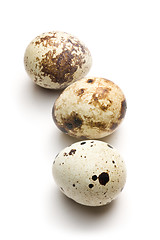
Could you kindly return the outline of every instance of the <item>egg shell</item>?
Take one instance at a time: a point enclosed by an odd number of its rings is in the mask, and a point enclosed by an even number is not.
[[[90,139],[94,138],[96,139],[104,137],[112,133],[119,125],[122,121],[125,115],[127,106],[125,97],[122,91],[116,84],[111,81],[107,79],[101,78],[93,77],[91,78],[84,78],[72,84],[64,90],[56,101],[54,105],[52,113],[55,123],[60,130],[72,136],[77,137],[81,137]]]
[[[54,179],[60,189],[66,196],[83,205],[92,206],[101,206],[109,203],[118,196],[124,187],[126,180],[126,169],[125,164],[122,158],[118,152],[114,147],[109,144],[105,142],[94,140],[88,140],[75,143],[61,151],[55,159],[52,169]]]
[[[86,46],[74,36],[70,34],[64,32],[56,31],[44,33],[38,36],[30,43],[26,49],[24,57],[24,62],[25,68],[28,74],[33,81],[40,86],[46,88],[53,89],[57,89],[64,88],[75,81],[84,77],[88,72],[91,66],[92,62],[91,54]]]

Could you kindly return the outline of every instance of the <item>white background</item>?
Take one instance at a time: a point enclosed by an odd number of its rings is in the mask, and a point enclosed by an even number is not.
[[[15,0],[1,3],[0,10],[0,134],[1,141],[0,153],[0,239],[6,240],[13,239],[19,240],[46,239],[103,239],[160,239],[159,227],[160,203],[160,156],[159,152],[160,144],[159,136],[160,132],[160,90],[159,86],[160,76],[160,2],[155,0],[150,1],[136,0],[132,1],[128,0],[68,1],[56,0],[21,1]],[[91,208],[79,205],[68,199],[61,193],[54,183],[51,171],[52,163],[56,154],[65,147],[78,140],[63,134],[57,129],[52,120],[51,112],[53,104],[60,92],[42,89],[34,85],[25,72],[23,62],[24,51],[31,40],[39,34],[54,30],[58,30],[72,33],[85,43],[91,51],[93,59],[93,64],[88,76],[95,76],[108,78],[120,86],[127,98],[128,108],[125,120],[114,134],[101,140],[114,145],[120,151],[126,162],[128,173],[126,186],[120,196],[112,203],[104,207]]]

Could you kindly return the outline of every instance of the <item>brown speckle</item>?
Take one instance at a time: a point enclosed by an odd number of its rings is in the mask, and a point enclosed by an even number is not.
[[[107,125],[105,124],[107,123],[99,122],[94,122],[92,119],[91,121],[87,121],[87,123],[86,124],[90,126],[92,128],[96,127],[97,128],[102,129],[100,130],[105,130]],[[89,120],[89,119],[88,118],[88,120]]]
[[[86,144],[86,142],[81,142],[80,145],[82,145]]]
[[[93,184],[89,184],[89,188],[93,188],[95,186]]]
[[[76,151],[76,149],[72,149],[69,153],[69,155],[74,155]]]
[[[45,47],[51,46],[55,46],[54,38],[56,38],[56,33],[54,32],[53,31],[52,35],[47,35],[43,37],[41,37],[37,40],[36,40],[34,44],[37,45],[41,44]]]
[[[88,78],[87,83],[93,83],[95,81],[93,79],[89,79]]]
[[[99,108],[103,111],[105,111],[111,106],[112,102],[109,98],[108,100],[108,93],[109,93],[111,89],[109,88],[105,88],[99,87],[95,90],[97,91],[93,93],[91,101],[90,100],[89,104],[93,104],[95,106],[99,106]],[[98,100],[103,100],[103,102],[102,102]]]
[[[109,88],[105,88],[99,87],[95,90],[97,91],[92,95],[92,98],[96,101],[99,99],[106,99],[106,98],[108,94],[111,89]]]
[[[82,96],[84,92],[85,89],[81,88],[83,89],[79,89],[77,92],[77,96]]]

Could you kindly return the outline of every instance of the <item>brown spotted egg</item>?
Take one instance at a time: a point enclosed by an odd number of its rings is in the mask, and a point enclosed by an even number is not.
[[[109,80],[102,78],[98,78],[94,77],[92,78],[84,78],[72,84],[64,90],[55,103],[52,112],[53,118],[58,128],[62,131],[72,136],[77,137],[84,137],[89,139],[96,138],[101,138],[106,136],[112,133],[119,125],[122,121],[125,115],[127,106],[125,97],[122,91],[116,84]]]
[[[55,159],[52,169],[54,179],[61,191],[68,197],[81,204],[89,206],[101,206],[109,203],[118,196],[124,187],[126,180],[126,169],[125,164],[122,158],[116,149],[110,145],[104,142],[95,140],[88,140],[75,143],[61,151]]]
[[[91,66],[92,62],[91,54],[86,46],[80,41],[75,37],[70,34],[63,32],[56,31],[44,33],[36,37],[28,46],[25,52],[24,60],[25,68],[28,74],[33,81],[38,85],[45,88],[53,89],[57,89],[64,88],[75,81],[85,76],[88,72]]]

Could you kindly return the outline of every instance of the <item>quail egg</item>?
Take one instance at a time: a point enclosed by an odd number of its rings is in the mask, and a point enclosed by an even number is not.
[[[91,66],[92,62],[91,54],[86,46],[78,39],[74,36],[65,32],[55,31],[51,32],[44,33],[38,36],[33,40],[31,42],[26,49],[24,57],[24,62],[25,68],[28,74],[33,81],[38,85],[45,88],[54,89],[60,89],[64,88],[75,81],[85,76],[88,72]]]
[[[80,137],[91,139],[96,139],[104,137],[112,133],[119,125],[122,121],[125,116],[127,106],[125,97],[122,91],[116,84],[109,80],[103,78],[93,77],[91,78],[84,78],[74,83],[69,86],[64,90],[56,101],[53,107],[52,115],[55,123],[60,130],[70,135],[71,136],[79,138]]]
[[[83,205],[92,206],[101,206],[109,203],[117,197],[124,187],[126,180],[126,169],[125,164],[122,158],[116,149],[108,143],[96,140],[88,140],[75,143],[61,151],[55,159],[52,168],[53,176],[59,188],[66,196]]]

